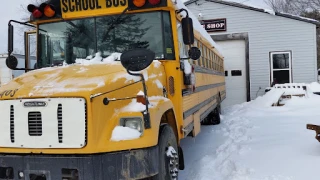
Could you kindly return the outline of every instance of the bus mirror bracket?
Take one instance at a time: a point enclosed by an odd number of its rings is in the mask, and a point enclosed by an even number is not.
[[[8,56],[10,56],[13,51],[14,35],[14,28],[11,24],[10,22],[8,25]]]
[[[137,72],[137,71],[141,71],[147,68],[152,63],[155,58],[155,54],[153,51],[145,49],[136,49],[132,50],[129,50],[122,53],[120,57],[122,66],[127,70],[128,74],[141,77],[141,79],[145,96],[146,101],[145,106],[146,104],[146,109],[143,113],[145,129],[147,129],[151,128],[150,117],[150,115],[148,107],[149,104],[145,79],[143,75],[143,74]]]
[[[182,31],[184,44],[186,45],[190,45],[194,44],[194,35],[193,26],[193,22],[192,18],[189,17],[188,12],[187,10],[182,8],[176,11],[178,13],[182,13],[180,12],[185,11],[186,13],[186,17],[182,18],[181,22],[182,26]]]
[[[7,67],[13,70],[32,70],[34,69],[22,68],[17,68],[18,64],[18,60],[15,56],[11,55],[13,51],[14,47],[14,28],[12,24],[13,23],[15,23],[31,27],[36,28],[36,26],[29,24],[26,22],[21,22],[13,20],[10,20],[8,24],[8,57],[6,59],[6,63]]]
[[[182,18],[181,22],[182,28],[183,40],[184,44],[189,46],[189,50],[188,52],[189,58],[191,58],[193,60],[197,60],[199,59],[201,55],[201,51],[196,47],[192,47],[192,44],[193,46],[195,40],[194,35],[193,22],[192,18],[189,17],[188,12],[186,9],[182,8],[176,11],[177,15],[178,14],[185,10],[186,14],[186,17]]]

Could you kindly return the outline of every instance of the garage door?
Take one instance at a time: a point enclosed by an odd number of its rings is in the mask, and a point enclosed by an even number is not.
[[[222,104],[222,108],[224,108],[233,105],[242,103],[247,101],[246,75],[245,51],[245,41],[241,40],[231,40],[229,41],[218,41],[217,43],[223,50],[225,58],[224,62],[226,74],[226,87],[227,97]]]

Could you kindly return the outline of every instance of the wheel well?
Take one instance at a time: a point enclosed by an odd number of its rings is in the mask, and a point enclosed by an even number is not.
[[[185,166],[184,159],[183,151],[180,145],[180,143],[179,139],[178,130],[176,122],[175,115],[173,109],[169,109],[163,114],[161,119],[160,126],[162,126],[166,125],[166,124],[170,125],[174,132],[176,137],[179,153],[179,168],[180,170],[184,170]],[[160,128],[161,131],[161,127]]]
[[[163,124],[167,124],[171,126],[175,134],[178,144],[179,146],[179,139],[178,130],[175,117],[173,109],[170,109],[166,111],[162,116],[160,124],[162,125]]]

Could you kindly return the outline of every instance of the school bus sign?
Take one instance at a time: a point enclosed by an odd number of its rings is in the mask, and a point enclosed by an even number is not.
[[[110,13],[115,13],[122,12],[128,5],[128,0],[61,0],[61,7],[62,17],[65,18],[72,18],[82,16],[86,16],[90,15],[95,16],[105,14],[106,10]]]

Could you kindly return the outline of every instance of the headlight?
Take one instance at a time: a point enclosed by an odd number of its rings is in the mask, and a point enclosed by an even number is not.
[[[142,118],[138,117],[134,117],[132,118],[121,118],[120,121],[120,125],[125,127],[129,127],[130,128],[135,129],[142,133],[143,129],[142,122]]]

